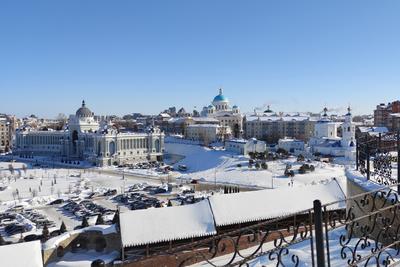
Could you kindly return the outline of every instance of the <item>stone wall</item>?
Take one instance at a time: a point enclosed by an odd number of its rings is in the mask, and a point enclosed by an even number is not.
[[[120,251],[121,247],[121,241],[119,233],[116,232],[104,235],[101,231],[89,230],[81,232],[77,231],[73,232],[69,237],[61,241],[55,246],[48,249],[43,250],[43,256],[44,266],[52,262],[60,260],[65,254],[69,252],[74,253],[81,253],[86,251],[93,250],[104,253],[109,253],[115,251]]]

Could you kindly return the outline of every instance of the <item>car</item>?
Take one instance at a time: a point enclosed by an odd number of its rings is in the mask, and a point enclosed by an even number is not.
[[[57,199],[53,201],[48,204],[49,205],[56,205],[64,203],[64,200],[62,199]]]
[[[178,169],[181,171],[187,171],[187,169],[188,169],[186,165],[178,165]]]

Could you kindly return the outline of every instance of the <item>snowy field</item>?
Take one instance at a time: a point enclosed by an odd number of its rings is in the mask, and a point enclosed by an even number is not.
[[[86,170],[74,169],[66,169],[58,168],[54,169],[48,168],[32,168],[28,165],[26,171],[22,170],[25,163],[13,162],[15,163],[4,162],[0,162],[0,186],[6,187],[4,191],[0,191],[0,200],[2,203],[21,199],[31,199],[32,205],[46,203],[53,199],[63,196],[67,196],[71,194],[84,196],[92,192],[103,192],[109,188],[117,189],[119,193],[125,187],[138,183],[147,182],[151,184],[159,184],[158,180],[150,180],[138,177],[125,176],[125,179],[122,179],[122,174],[107,173],[101,170],[95,169]],[[10,173],[9,166],[12,163],[14,170],[14,174]]]
[[[249,158],[247,157],[222,150],[216,150],[205,147],[194,145],[175,143],[165,143],[167,153],[171,154],[184,156],[184,158],[175,164],[176,170],[178,165],[182,164],[187,166],[188,170],[185,172],[181,172],[182,178],[193,179],[203,179],[212,182],[215,180],[220,183],[228,183],[244,185],[257,186],[267,188],[273,188],[287,186],[291,183],[291,179],[283,175],[287,164],[291,164],[293,169],[296,173],[293,179],[293,186],[300,186],[310,184],[315,184],[321,181],[335,177],[340,180],[345,178],[345,166],[337,164],[329,164],[321,162],[311,162],[315,167],[315,171],[304,174],[299,174],[296,172],[303,163],[298,163],[294,157],[284,160],[268,161],[268,170],[256,170],[255,168],[249,169],[248,166]],[[241,167],[237,167],[240,163]]]
[[[97,193],[100,195],[110,189],[116,189],[118,193],[132,185],[139,183],[146,183],[150,185],[159,185],[160,181],[128,175],[125,175],[123,180],[120,174],[99,169],[32,168],[32,166],[26,163],[14,162],[0,162],[0,186],[2,190],[0,192],[0,212],[16,206],[24,207],[24,209],[34,209],[56,225],[53,229],[58,229],[63,221],[69,230],[81,224],[81,219],[77,218],[74,214],[69,214],[65,212],[57,205],[53,206],[47,205],[52,201],[59,199],[83,199],[92,193]],[[118,203],[110,200],[109,197],[95,197],[92,202],[108,209],[113,210],[117,209]],[[41,234],[41,229],[36,229],[33,223],[23,220],[24,225],[32,225],[32,230],[24,233],[23,236],[31,234]],[[89,217],[89,224],[95,224],[96,217]],[[121,206],[122,211],[129,208]],[[13,171],[9,168],[11,164]]]

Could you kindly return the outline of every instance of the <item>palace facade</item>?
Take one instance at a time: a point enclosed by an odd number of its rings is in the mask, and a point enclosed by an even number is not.
[[[146,161],[161,161],[164,153],[164,134],[156,127],[150,127],[143,132],[130,132],[124,133],[120,132],[106,122],[100,122],[95,119],[94,114],[86,105],[83,100],[81,107],[76,111],[75,115],[70,115],[67,125],[63,131],[43,131],[33,130],[26,128],[19,129],[16,133],[15,145],[13,152],[19,155],[38,156],[43,156],[50,157],[64,161],[77,160],[86,161],[98,166],[120,165]]]

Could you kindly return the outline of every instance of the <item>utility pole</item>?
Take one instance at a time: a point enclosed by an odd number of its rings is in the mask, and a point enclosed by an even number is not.
[[[214,169],[214,191],[216,191],[217,185],[216,179],[216,175],[217,171],[215,167]]]

